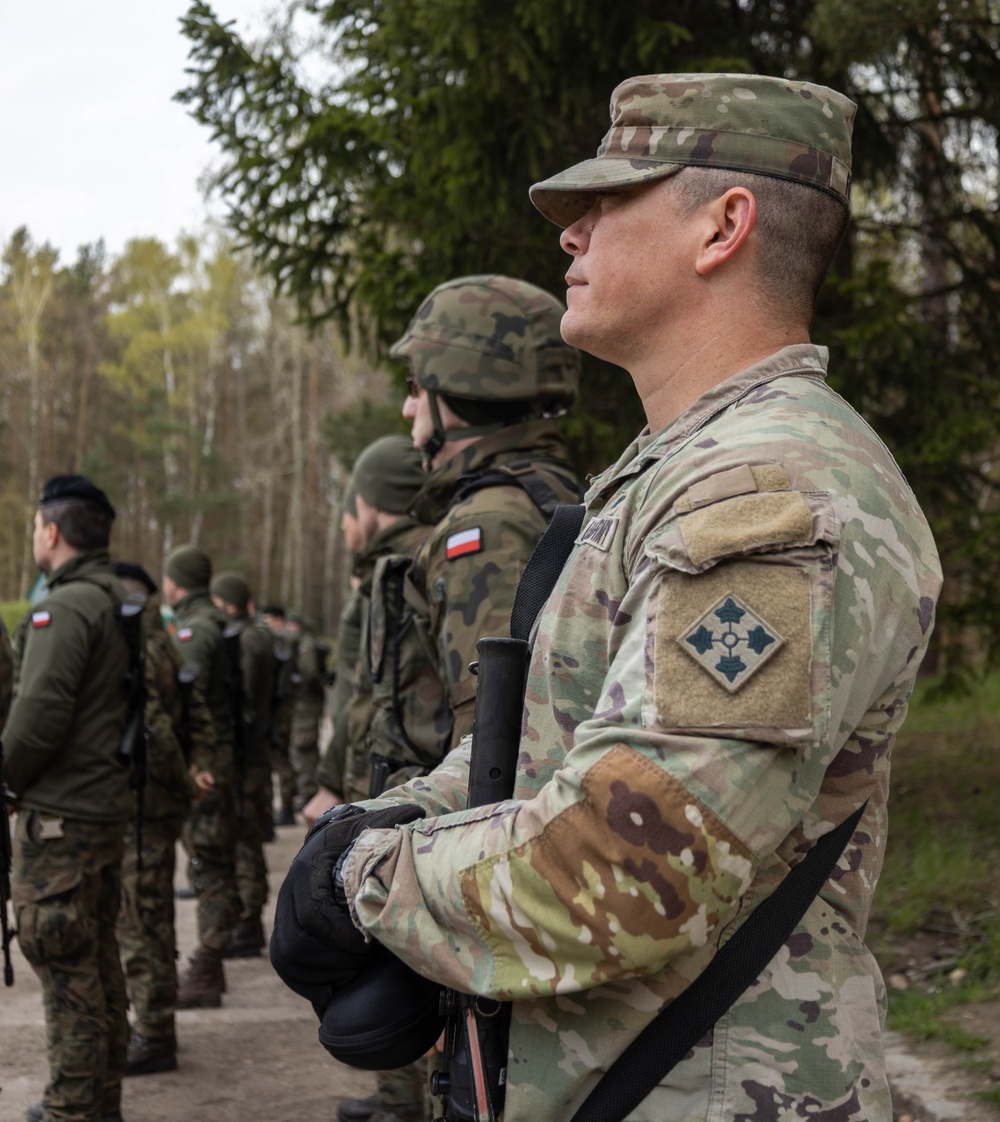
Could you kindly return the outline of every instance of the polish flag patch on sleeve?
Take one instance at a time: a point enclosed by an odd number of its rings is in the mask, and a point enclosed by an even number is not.
[[[182,642],[188,641],[192,639],[194,634],[193,629],[189,628],[182,628],[177,631],[177,639]]]
[[[51,613],[47,610],[40,610],[32,613],[31,617],[32,627],[36,629],[49,626],[51,622]]]
[[[446,543],[446,555],[449,561],[464,555],[482,551],[481,529],[477,527],[450,536]]]

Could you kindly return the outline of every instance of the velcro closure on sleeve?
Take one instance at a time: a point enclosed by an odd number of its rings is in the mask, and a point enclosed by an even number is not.
[[[796,491],[775,491],[740,495],[690,512],[679,519],[679,529],[691,561],[698,566],[713,559],[753,551],[769,546],[785,546],[808,543],[813,535],[813,515],[802,494]]]
[[[758,465],[744,464],[712,475],[691,486],[677,500],[675,508],[678,513],[685,513],[736,496],[755,492],[788,490],[790,486],[788,474],[783,465],[776,463]]]

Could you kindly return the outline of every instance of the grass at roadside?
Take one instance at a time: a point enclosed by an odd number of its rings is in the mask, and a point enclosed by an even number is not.
[[[889,846],[871,920],[870,941],[890,983],[889,1026],[921,1040],[938,1039],[966,1057],[971,1070],[986,1063],[983,1036],[965,1030],[955,1017],[960,1006],[972,1002],[996,1002],[1000,1020],[1000,789],[1000,674],[979,683],[967,697],[927,701],[931,683],[921,682],[893,752]]]

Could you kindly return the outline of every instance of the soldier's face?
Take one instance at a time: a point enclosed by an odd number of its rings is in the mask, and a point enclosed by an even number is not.
[[[672,180],[668,179],[624,190],[600,194],[587,214],[563,231],[559,243],[574,259],[567,273],[566,311],[561,326],[563,338],[572,345],[627,368],[652,345],[661,326],[683,314],[687,288],[682,282],[690,237],[675,199],[671,197]]]
[[[402,407],[402,414],[404,418],[411,422],[411,437],[414,448],[421,450],[433,433],[433,426],[428,393],[416,381],[411,379],[408,383],[408,392]]]

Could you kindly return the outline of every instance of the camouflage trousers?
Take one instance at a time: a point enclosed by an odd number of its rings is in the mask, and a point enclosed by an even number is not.
[[[278,741],[277,736],[271,748],[271,767],[277,780],[278,793],[281,807],[285,809],[292,809],[296,792],[296,777],[291,763],[289,743],[287,739]]]
[[[223,784],[210,791],[187,815],[182,832],[182,841],[189,857],[188,870],[189,882],[197,897],[197,927],[200,947],[220,954],[228,945],[231,933],[239,915],[240,905],[236,879],[236,844],[237,818],[233,790]]]
[[[238,923],[241,928],[258,924],[268,896],[267,868],[264,853],[264,844],[272,829],[272,793],[270,772],[265,768],[250,768],[246,775],[243,798],[239,813],[239,824],[235,852],[236,876],[240,905]]]
[[[35,811],[18,814],[13,845],[12,887],[20,948],[40,980],[45,1013],[50,1076],[43,1098],[50,1122],[99,1122],[99,1116],[119,1110],[128,1036],[126,989],[115,932],[120,903],[124,828],[122,822],[100,823],[44,817]]]
[[[136,1032],[150,1038],[173,1036],[175,1031],[174,1019],[177,989],[175,912],[173,884],[176,860],[176,844],[182,833],[183,815],[144,820],[142,830],[142,871],[137,870],[134,827],[128,832],[122,871],[122,905],[119,929],[119,940],[130,1001],[134,1011]]]
[[[319,764],[319,725],[323,708],[322,698],[296,700],[293,713],[291,737],[289,748],[290,765],[294,774],[296,807],[300,808],[312,799],[318,789],[317,771]]]
[[[424,1111],[426,1118],[437,1117],[439,1112],[435,1112],[429,1086],[430,1062],[423,1058],[402,1068],[376,1072],[377,1091],[380,1104],[389,1107],[405,1107]]]

